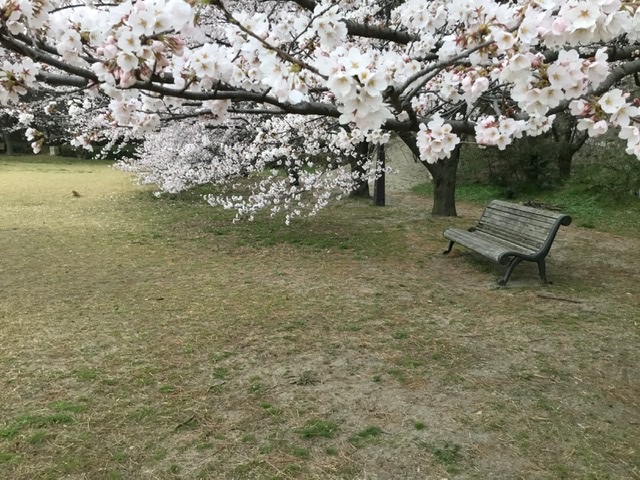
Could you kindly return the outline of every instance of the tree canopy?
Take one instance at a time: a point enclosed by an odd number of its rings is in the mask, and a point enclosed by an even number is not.
[[[141,153],[126,164],[151,179],[161,171],[165,190],[203,181],[222,182],[276,165],[286,166],[292,179],[262,178],[248,197],[220,196],[209,200],[251,216],[258,209],[286,210],[293,216],[306,209],[312,212],[326,203],[332,191],[347,192],[376,166],[357,153],[360,143],[385,144],[392,132],[401,137],[432,174],[436,185],[463,140],[502,149],[524,135],[535,136],[547,131],[560,111],[577,118],[578,128],[595,137],[614,127],[627,143],[627,153],[640,157],[639,106],[621,81],[640,73],[640,3],[626,0],[443,0],[225,1],[143,0],[108,3],[92,0],[1,0],[0,41],[5,59],[0,69],[0,103],[19,110],[24,94],[33,89],[74,95],[74,118],[86,114],[89,120],[73,123],[74,143],[88,147],[102,134],[125,130],[146,140]],[[167,155],[167,138],[174,138],[174,150],[192,152],[187,156]],[[36,148],[45,138],[34,128],[29,132]],[[336,169],[337,174],[323,177],[319,164]],[[317,192],[313,203],[304,200],[307,191]]]

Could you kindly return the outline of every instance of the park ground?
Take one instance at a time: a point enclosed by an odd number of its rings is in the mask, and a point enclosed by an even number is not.
[[[558,479],[640,479],[640,208],[612,212],[575,206],[573,225],[561,229],[547,262],[551,286],[538,283],[536,265],[520,265],[506,289],[495,287],[500,268],[459,248],[445,258],[442,231],[450,225],[470,227],[482,211],[481,202],[460,201],[458,218],[431,218],[429,196],[393,190],[388,207],[377,208],[362,200],[339,203],[311,220],[300,220],[287,227],[280,220],[260,219],[251,224],[231,224],[232,215],[204,205],[196,194],[159,198],[104,163],[41,158],[0,159],[0,479]]]

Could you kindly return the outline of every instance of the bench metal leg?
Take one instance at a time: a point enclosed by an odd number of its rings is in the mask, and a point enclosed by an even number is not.
[[[450,241],[448,248],[443,254],[446,255],[451,251],[455,242],[456,241]]]
[[[539,272],[540,277],[542,282],[546,284],[549,283],[546,276],[546,267],[544,258],[537,261]]]
[[[508,267],[502,279],[499,280],[498,283],[501,287],[502,286],[506,285],[512,273],[515,268],[523,259],[519,257],[515,257],[509,262]]]

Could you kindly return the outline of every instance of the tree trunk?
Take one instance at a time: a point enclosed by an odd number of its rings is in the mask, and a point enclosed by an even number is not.
[[[13,145],[11,138],[10,133],[4,131],[2,135],[5,146],[5,153],[8,155],[12,155],[14,154],[14,150]]]
[[[455,201],[455,190],[457,178],[457,169],[460,157],[461,147],[460,143],[451,154],[449,158],[442,159],[433,164],[422,161],[421,163],[425,166],[432,176],[433,192],[433,205],[431,213],[434,216],[457,216]],[[402,139],[416,157],[419,158],[419,151],[414,133],[407,132],[399,135]]]
[[[296,186],[296,187],[300,185],[299,178],[299,169],[297,165],[293,165],[288,166],[287,169],[288,176],[289,180],[289,184],[292,186]]]
[[[385,170],[386,166],[386,160],[385,145],[381,143],[378,147],[378,156],[376,168],[376,178],[374,184],[374,206],[385,206],[386,202],[385,184],[386,182],[386,174]]]
[[[363,167],[364,162],[367,160],[369,146],[367,142],[361,142],[356,149],[356,154],[350,157],[350,164],[354,180],[354,187],[349,196],[353,198],[371,198],[369,187],[368,176]]]
[[[584,131],[579,133],[574,129],[573,135],[570,136],[569,141],[560,144],[557,158],[560,178],[563,182],[570,178],[573,157],[582,147],[588,138],[588,132]]]
[[[455,201],[455,197],[457,174],[457,169],[459,161],[461,149],[459,145],[451,154],[449,158],[442,159],[436,163],[431,165],[430,171],[432,175],[434,201],[432,211],[432,216],[457,216]]]
[[[558,151],[557,160],[559,172],[560,180],[565,181],[569,179],[571,172],[572,159],[574,152],[570,143],[566,142],[562,142],[558,144]]]
[[[577,128],[577,119],[565,113],[559,116],[554,123],[551,131],[554,139],[557,144],[557,151],[556,162],[558,167],[559,179],[564,182],[570,178],[571,173],[573,156],[580,150],[588,138],[588,131],[579,131]]]

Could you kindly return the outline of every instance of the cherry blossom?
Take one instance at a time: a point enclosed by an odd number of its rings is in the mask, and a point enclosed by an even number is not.
[[[421,157],[432,163],[450,156],[456,145],[460,143],[460,139],[457,135],[453,134],[451,125],[445,124],[443,119],[439,115],[435,115],[431,121],[427,125],[421,124],[417,143],[421,153]]]

